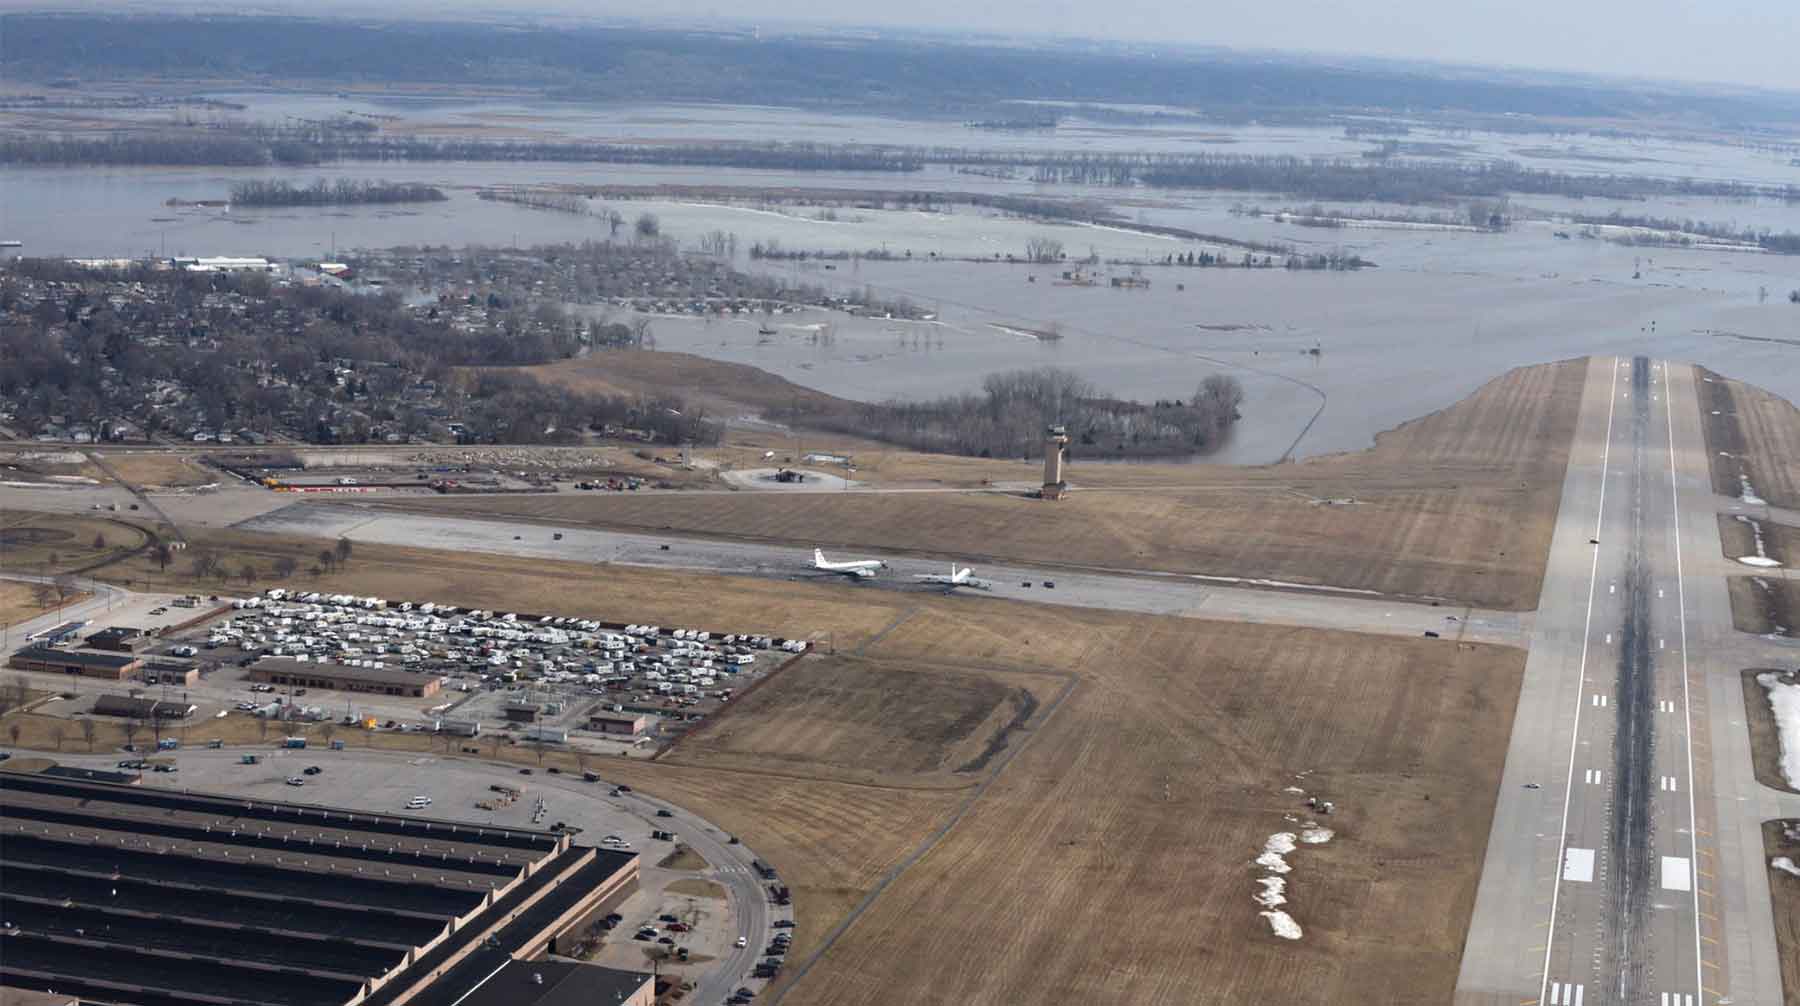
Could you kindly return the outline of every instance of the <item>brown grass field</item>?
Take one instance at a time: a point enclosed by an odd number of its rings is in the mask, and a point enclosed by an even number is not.
[[[1800,612],[1800,582],[1781,577],[1778,570],[1774,576],[1747,575],[1726,578],[1734,626],[1738,631],[1761,635],[1775,633],[1792,636],[1800,626],[1796,626],[1794,616]]]
[[[154,486],[173,487],[201,485],[220,481],[223,476],[218,472],[201,467],[189,457],[177,454],[121,452],[103,454],[107,465],[120,479],[134,487]],[[105,479],[106,475],[95,468],[94,476]]]
[[[150,538],[142,529],[122,521],[97,517],[7,509],[0,511],[0,571],[41,575],[89,568],[144,545]],[[103,548],[94,548],[97,538],[104,541]]]
[[[32,585],[13,581],[0,581],[0,625],[9,626],[38,616],[51,609],[39,604]],[[84,593],[70,599],[69,604],[86,598]]]
[[[696,731],[663,756],[661,762],[717,768],[773,770],[886,785],[922,783],[953,788],[971,785],[1012,731],[1026,725],[1063,684],[1063,676],[972,669],[838,657],[808,657],[738,701],[732,714]]]
[[[1262,577],[1450,599],[1486,607],[1525,609],[1535,606],[1587,363],[1583,360],[1513,370],[1453,407],[1382,434],[1372,450],[1262,468],[1152,466],[1135,478],[1165,479],[1178,472],[1187,482],[1089,490],[1056,505],[996,493],[834,494],[724,493],[653,497],[571,495],[408,500],[394,505],[433,512],[517,516],[567,523],[940,556],[978,562],[998,560]],[[1083,470],[1078,463],[1073,478],[1114,478],[1115,465]],[[1323,502],[1353,498],[1354,505]]]
[[[1345,1002],[1375,987],[1395,1002],[1446,1003],[1453,989],[1524,659],[1518,651],[1256,626],[1079,614],[1048,637],[1003,626],[986,640],[987,660],[1068,667],[1081,676],[1078,687],[942,842],[897,881],[793,990],[798,1003],[929,1002]],[[1298,944],[1276,939],[1255,912],[1252,860],[1269,834],[1293,829],[1301,798],[1282,789],[1295,783],[1338,803],[1335,841],[1294,855],[1287,907],[1308,934]],[[916,618],[869,650],[894,660],[955,645],[970,623],[965,612]]]
[[[675,394],[694,404],[717,410],[765,412],[786,411],[800,403],[810,410],[836,410],[851,407],[848,401],[799,385],[756,367],[719,361],[684,353],[620,349],[596,351],[582,358],[507,370],[527,374],[545,383],[584,393],[632,397],[660,394]]]
[[[1735,497],[1742,493],[1740,475],[1747,476],[1757,496],[1775,506],[1800,509],[1800,407],[1763,389],[1697,368],[1701,415],[1716,492]]]
[[[1783,1000],[1786,1006],[1800,1006],[1800,878],[1768,865],[1778,951],[1783,987]],[[1781,855],[1800,863],[1800,841],[1788,840],[1785,830],[1790,827],[1800,829],[1800,821],[1775,820],[1766,822],[1762,826],[1766,862]]]
[[[1784,792],[1796,792],[1780,774],[1780,740],[1766,689],[1757,680],[1758,675],[1764,673],[1780,673],[1774,669],[1765,668],[1741,671],[1741,676],[1747,728],[1751,742],[1754,776],[1759,783]]]

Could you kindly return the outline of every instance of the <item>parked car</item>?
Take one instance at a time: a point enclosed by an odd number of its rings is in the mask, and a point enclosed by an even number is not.
[[[666,809],[659,809],[655,812],[657,817],[665,818],[669,818],[673,816],[672,812]]]
[[[747,946],[747,937],[739,935],[734,942],[734,946],[738,948],[743,948]]]
[[[305,780],[300,776],[291,776],[286,779],[286,785],[288,785],[297,787],[305,785]]]
[[[679,920],[678,916],[669,913],[666,913],[659,915],[659,921],[668,922],[678,922]]]
[[[792,920],[783,919],[774,921],[771,926],[780,929],[792,929],[796,928],[796,923]]]
[[[322,773],[322,767],[315,765],[307,767],[304,771],[304,775],[318,775]]]

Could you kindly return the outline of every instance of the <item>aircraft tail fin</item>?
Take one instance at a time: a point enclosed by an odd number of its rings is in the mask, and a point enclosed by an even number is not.
[[[821,548],[815,548],[814,553],[814,561],[816,566],[822,566],[827,562]]]

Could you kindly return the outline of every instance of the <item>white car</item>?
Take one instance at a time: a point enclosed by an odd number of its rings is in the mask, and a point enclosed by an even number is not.
[[[306,785],[303,777],[299,776],[291,776],[286,779],[286,784],[288,785],[297,787]]]
[[[747,938],[743,936],[738,936],[735,941],[735,946],[739,948],[743,948],[747,946]]]
[[[428,796],[416,796],[407,803],[408,809],[420,809],[432,805],[432,799]]]

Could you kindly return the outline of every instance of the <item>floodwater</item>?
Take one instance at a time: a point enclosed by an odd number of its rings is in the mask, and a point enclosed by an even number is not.
[[[1050,364],[1078,370],[1108,393],[1143,400],[1189,396],[1208,373],[1234,372],[1249,392],[1243,420],[1218,460],[1255,463],[1365,447],[1377,432],[1452,403],[1508,368],[1592,353],[1641,353],[1694,361],[1800,401],[1800,308],[1786,299],[1800,284],[1800,258],[1734,252],[1632,248],[1555,234],[1572,229],[1531,212],[1648,215],[1800,231],[1800,205],[1671,197],[1639,203],[1515,197],[1520,224],[1504,235],[1423,230],[1305,228],[1233,212],[1237,206],[1298,207],[1307,202],[1273,195],[1035,186],[1026,179],[960,175],[941,167],[907,175],[546,164],[341,164],[311,169],[8,169],[0,172],[0,238],[24,241],[24,254],[104,257],[155,254],[237,254],[303,258],[398,245],[525,245],[606,237],[601,220],[478,200],[474,189],[491,184],[684,185],[965,191],[1105,200],[1130,220],[1315,251],[1350,250],[1380,265],[1354,274],[1145,266],[1149,290],[1113,290],[1105,281],[1128,267],[1103,268],[1100,286],[1062,285],[1051,267],[933,261],[932,256],[1021,255],[1030,236],[1058,237],[1071,254],[1152,260],[1201,246],[1125,230],[1017,221],[961,207],[950,213],[840,210],[827,220],[815,208],[637,201],[612,204],[628,217],[655,211],[666,233],[689,247],[714,228],[739,235],[740,265],[847,290],[865,288],[922,302],[940,316],[928,324],[811,314],[760,337],[755,320],[656,319],[657,345],[762,367],[802,384],[855,399],[917,398],[978,388],[985,373]],[[1358,145],[1334,131],[1180,123],[1129,129],[1080,123],[1052,133],[990,134],[957,126],[784,109],[660,106],[522,108],[446,102],[354,102],[327,96],[251,96],[258,118],[329,115],[344,105],[421,124],[509,122],[516,129],[592,139],[784,139],[1069,149],[1086,134],[1096,149],[1213,149],[1237,152],[1343,153]],[[1483,158],[1541,146],[1531,165],[1800,182],[1783,152],[1681,142],[1473,135],[1455,137]],[[320,176],[427,182],[445,188],[449,202],[421,206],[226,211],[165,206],[165,200],[220,199],[236,179],[285,178],[302,184]],[[900,262],[752,263],[743,254],[752,242],[776,240],[786,248],[913,253]],[[1062,338],[1042,341],[1026,331],[1055,328]],[[1419,208],[1351,207],[1417,213]]]

